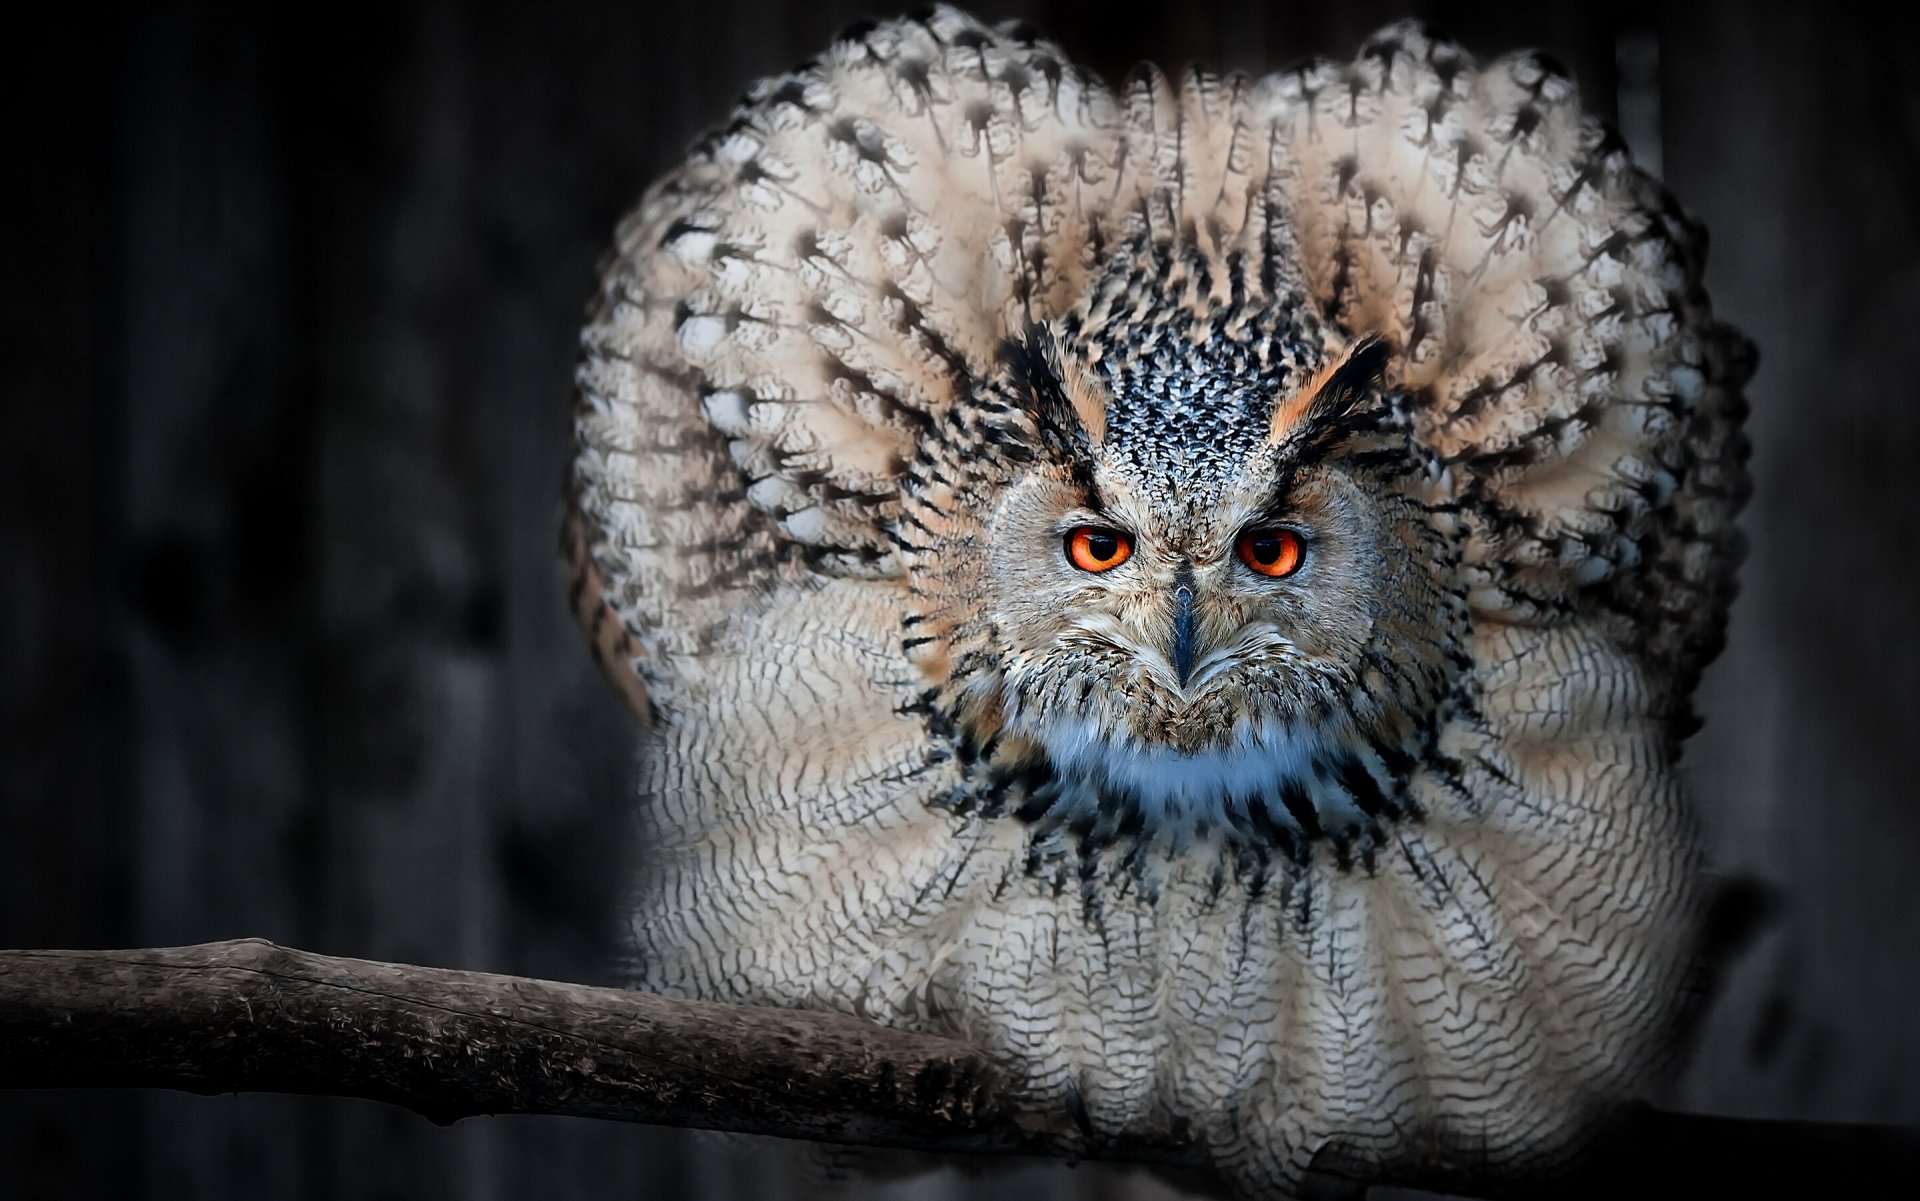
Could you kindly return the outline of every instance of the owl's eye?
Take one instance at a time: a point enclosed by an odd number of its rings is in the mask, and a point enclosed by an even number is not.
[[[1130,535],[1116,529],[1092,526],[1080,526],[1069,531],[1065,540],[1065,548],[1068,559],[1076,568],[1093,573],[1105,572],[1121,565],[1131,556],[1133,548]]]
[[[1240,559],[1248,567],[1261,575],[1273,578],[1287,577],[1297,571],[1303,559],[1304,549],[1302,539],[1292,531],[1281,529],[1256,529],[1241,534],[1237,548]]]

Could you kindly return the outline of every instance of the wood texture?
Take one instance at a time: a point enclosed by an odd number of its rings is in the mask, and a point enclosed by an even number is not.
[[[0,1087],[167,1087],[199,1092],[262,1091],[356,1097],[399,1105],[443,1124],[481,1114],[559,1114],[873,1145],[1046,1151],[1048,1131],[1013,1127],[995,1099],[992,1069],[964,1044],[891,1030],[837,1015],[681,1001],[632,991],[322,956],[252,938],[190,947],[116,951],[0,951]]]

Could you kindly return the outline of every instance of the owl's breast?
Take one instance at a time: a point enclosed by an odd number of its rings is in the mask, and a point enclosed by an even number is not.
[[[645,987],[696,997],[827,1008],[970,1039],[1005,1066],[1034,1106],[1085,1113],[1094,1142],[1156,1136],[1186,1127],[1248,1179],[1288,1183],[1329,1139],[1384,1164],[1455,1140],[1498,1163],[1556,1156],[1601,1099],[1633,1095],[1648,1082],[1685,958],[1692,846],[1659,757],[1660,731],[1591,714],[1579,723],[1532,662],[1628,673],[1610,695],[1632,704],[1631,666],[1602,644],[1567,632],[1502,632],[1478,650],[1511,667],[1489,695],[1489,712],[1441,736],[1458,774],[1409,781],[1421,813],[1395,824],[1368,864],[1321,853],[1247,874],[1218,837],[1156,848],[1144,871],[1138,847],[1092,855],[1008,812],[958,806],[967,770],[918,705],[925,686],[900,653],[898,587],[886,582],[836,581],[782,591],[732,622],[683,689],[684,703],[651,733],[642,772],[648,857],[632,920]],[[1299,748],[1280,746],[1194,765],[1146,758],[1124,769],[1144,794],[1161,796],[1303,762]]]

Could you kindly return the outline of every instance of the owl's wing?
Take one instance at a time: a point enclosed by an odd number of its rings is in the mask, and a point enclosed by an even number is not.
[[[1191,72],[1178,88],[1144,68],[1115,94],[1046,43],[945,9],[848,32],[814,63],[755,86],[726,128],[700,143],[623,225],[583,342],[570,541],[577,606],[609,671],[642,714],[671,703],[676,664],[700,650],[733,612],[821,575],[898,576],[891,525],[914,445],[993,369],[1004,338],[1074,307],[1111,249],[1146,231],[1258,263],[1266,287],[1303,283],[1349,334],[1382,333],[1400,351],[1391,381],[1421,398],[1422,434],[1448,458],[1463,509],[1478,515],[1467,546],[1477,608],[1504,621],[1550,621],[1573,610],[1600,611],[1625,641],[1678,668],[1683,693],[1712,650],[1729,589],[1725,562],[1744,479],[1735,428],[1744,344],[1711,320],[1700,285],[1702,238],[1578,105],[1571,83],[1533,57],[1504,58],[1481,71],[1456,47],[1404,24],[1382,31],[1348,65],[1319,64],[1256,81]]]

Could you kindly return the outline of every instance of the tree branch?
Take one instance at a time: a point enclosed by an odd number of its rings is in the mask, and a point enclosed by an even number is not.
[[[208,1094],[253,1091],[350,1096],[397,1104],[443,1124],[478,1114],[562,1114],[882,1146],[1049,1152],[1064,1133],[1020,1122],[999,1102],[992,1065],[962,1043],[887,1028],[835,1014],[681,1000],[618,989],[325,956],[252,939],[141,951],[0,951],[0,1087],[167,1087]]]
[[[0,951],[0,1088],[164,1087],[206,1094],[253,1091],[349,1096],[396,1104],[443,1124],[482,1113],[571,1115],[917,1150],[1066,1155],[1200,1168],[1203,1156],[1179,1138],[1094,1145],[1074,1122],[1019,1109],[1002,1096],[1000,1076],[985,1058],[961,1042],[895,1030],[841,1015],[681,1000],[616,989],[324,956],[250,939],[179,948],[108,951]],[[1684,1196],[1730,1192],[1774,1196],[1788,1181],[1858,1185],[1920,1176],[1920,1134],[1895,1128],[1748,1121],[1646,1110],[1623,1122],[1574,1179],[1540,1191],[1542,1196]],[[1307,1181],[1309,1196],[1363,1196],[1366,1186],[1330,1162]]]

